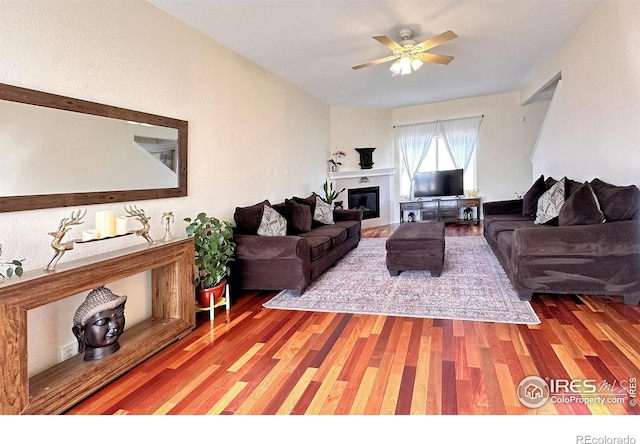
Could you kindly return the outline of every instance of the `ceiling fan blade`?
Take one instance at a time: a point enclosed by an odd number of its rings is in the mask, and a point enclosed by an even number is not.
[[[373,36],[373,38],[391,50],[402,49],[402,46],[397,43],[386,36],[382,35],[383,36]]]
[[[382,58],[358,65],[352,67],[353,70],[355,70],[375,65],[387,62],[398,58],[400,56],[389,56]]]
[[[441,64],[446,65],[450,63],[454,58],[453,56],[449,56],[429,53],[422,53],[415,56],[422,56],[421,59],[424,62],[429,62]]]
[[[414,46],[414,49],[421,51],[425,51],[440,45],[446,42],[456,38],[458,36],[454,32],[449,30],[437,36],[430,39],[424,41]]]

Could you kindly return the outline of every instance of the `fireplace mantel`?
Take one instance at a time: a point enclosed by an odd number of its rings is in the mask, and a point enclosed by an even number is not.
[[[374,168],[370,169],[363,169],[350,171],[336,172],[329,172],[328,177],[333,180],[339,179],[356,178],[364,177],[383,176],[391,176],[396,174],[397,168]]]

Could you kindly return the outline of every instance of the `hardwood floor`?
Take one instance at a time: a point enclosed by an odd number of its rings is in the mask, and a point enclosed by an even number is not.
[[[624,305],[621,298],[577,296],[537,296],[531,303],[542,322],[538,325],[523,325],[346,314],[268,310],[261,305],[276,293],[248,292],[235,297],[229,314],[221,307],[211,323],[205,314],[199,314],[197,328],[185,338],[171,345],[69,410],[67,415],[204,415],[549,415],[640,415],[640,407],[631,405],[629,393],[619,390],[640,376],[640,308]],[[521,379],[531,375],[552,379],[593,380],[598,384],[597,393],[607,401],[602,404],[585,402],[579,394],[574,402],[548,403],[536,409],[526,407],[518,400],[517,389]],[[447,236],[482,235],[481,227],[460,226],[446,228]],[[369,237],[387,237],[396,226],[364,229],[363,235]],[[599,385],[610,384],[608,391]]]

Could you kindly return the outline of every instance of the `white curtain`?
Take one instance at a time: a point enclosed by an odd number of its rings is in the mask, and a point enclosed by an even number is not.
[[[482,120],[482,116],[439,121],[441,131],[455,164],[457,168],[467,169],[472,154],[475,148],[480,125]]]
[[[413,178],[423,160],[426,155],[436,128],[438,121],[423,123],[399,126],[395,127],[396,142],[402,154],[402,160],[411,184],[410,193],[410,198],[413,199]]]

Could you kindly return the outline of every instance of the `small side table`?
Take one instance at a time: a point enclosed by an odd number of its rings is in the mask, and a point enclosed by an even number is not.
[[[197,301],[195,304],[195,309],[196,313],[200,312],[209,311],[209,320],[212,321],[215,316],[215,308],[219,307],[224,306],[227,314],[230,308],[231,296],[230,298],[229,284],[227,284],[220,300],[215,304],[208,307],[202,307]]]

